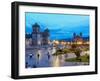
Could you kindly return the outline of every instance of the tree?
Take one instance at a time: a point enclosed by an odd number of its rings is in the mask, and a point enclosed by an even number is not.
[[[75,44],[74,43],[71,47],[72,54],[73,53],[75,53],[76,57],[76,59],[80,59],[79,58],[81,55],[80,56],[81,52],[81,51],[79,47]]]
[[[80,55],[81,57],[80,53],[81,55],[81,51],[78,47],[74,52],[76,56],[76,59],[79,59]]]

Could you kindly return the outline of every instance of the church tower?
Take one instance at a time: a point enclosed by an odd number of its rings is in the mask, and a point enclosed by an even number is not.
[[[32,45],[37,46],[41,45],[41,38],[40,27],[36,22],[32,27],[33,32],[32,33]]]
[[[74,39],[76,37],[76,33],[74,31],[73,36]]]
[[[80,37],[82,37],[82,32],[80,32]]]
[[[31,27],[33,28],[33,32],[36,33],[38,33],[40,30],[40,26],[36,23]]]
[[[49,30],[47,29],[45,29],[42,35],[42,45],[48,45],[49,39]]]

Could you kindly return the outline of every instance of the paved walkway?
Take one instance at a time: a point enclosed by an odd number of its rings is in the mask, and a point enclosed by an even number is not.
[[[34,68],[37,67],[49,67],[54,66],[52,67],[61,66],[69,66],[78,65],[82,65],[82,63],[74,62],[65,62],[65,59],[68,58],[75,58],[76,57],[74,53],[72,54],[63,55],[57,56],[53,56],[52,54],[56,52],[56,50],[53,46],[53,48],[42,48],[38,50],[39,49],[30,50],[26,50],[26,59],[25,57],[26,61],[26,67]],[[83,52],[82,51],[81,56],[85,54],[87,54]]]

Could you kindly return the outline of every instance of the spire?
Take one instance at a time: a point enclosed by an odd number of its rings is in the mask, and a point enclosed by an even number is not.
[[[82,32],[80,32],[80,37],[82,37]]]
[[[76,37],[76,33],[74,31],[73,35],[74,39]]]

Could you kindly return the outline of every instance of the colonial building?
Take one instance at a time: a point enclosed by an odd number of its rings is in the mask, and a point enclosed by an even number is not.
[[[46,29],[42,32],[40,30],[40,25],[37,23],[35,23],[32,27],[32,45],[35,46],[48,45],[49,39],[49,31],[50,30]]]
[[[82,34],[81,31],[79,35],[76,35],[76,33],[73,33],[73,42],[76,44],[83,44],[84,41],[82,37]]]

